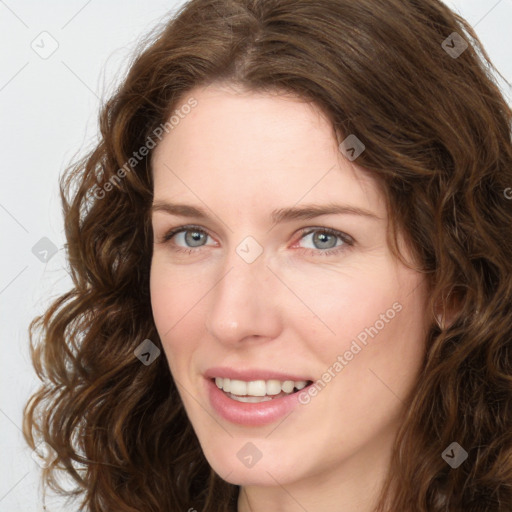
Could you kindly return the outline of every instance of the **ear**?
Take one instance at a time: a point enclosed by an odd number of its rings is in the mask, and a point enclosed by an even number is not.
[[[447,295],[443,295],[443,297],[438,300],[434,306],[434,318],[441,331],[450,328],[453,324],[461,307],[460,295],[453,291]]]

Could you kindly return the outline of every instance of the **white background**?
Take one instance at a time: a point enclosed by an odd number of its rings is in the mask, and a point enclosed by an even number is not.
[[[1,151],[0,206],[0,335],[2,351],[0,381],[0,512],[33,512],[42,510],[40,471],[21,435],[22,406],[39,384],[29,358],[27,327],[33,317],[42,312],[51,300],[68,289],[72,284],[65,270],[61,213],[57,179],[76,154],[82,155],[96,140],[97,116],[101,100],[109,96],[119,72],[123,73],[137,41],[179,6],[181,1],[148,0],[144,2],[112,0],[108,1],[90,0],[48,1],[0,0],[0,45],[2,49],[0,72]],[[447,4],[463,15],[475,29],[499,71],[512,83],[512,0],[447,0]],[[49,238],[59,251],[44,264],[32,253],[32,247],[43,237]],[[30,46],[38,44],[45,30],[58,42],[58,49],[46,59],[41,58]],[[50,496],[47,500],[48,511],[64,511],[60,501]],[[510,102],[512,89],[502,83],[503,89]],[[46,39],[45,47],[49,48],[52,40]]]

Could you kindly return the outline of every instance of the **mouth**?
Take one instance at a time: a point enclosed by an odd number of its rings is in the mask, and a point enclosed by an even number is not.
[[[213,377],[209,379],[216,385],[216,387],[220,390],[228,397],[233,400],[240,402],[251,403],[259,403],[273,400],[294,394],[310,385],[314,381],[308,380],[301,380],[297,381],[287,380],[283,381],[274,379],[266,380],[254,380],[248,381],[219,377]]]

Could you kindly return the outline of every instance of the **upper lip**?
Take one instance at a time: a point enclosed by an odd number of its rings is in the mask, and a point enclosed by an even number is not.
[[[243,370],[229,367],[211,367],[203,373],[206,378],[216,378],[214,377],[226,378],[245,381],[265,380],[294,381],[306,381],[313,380],[308,377],[302,376],[295,374],[287,374],[280,372],[267,369],[263,369],[251,368]]]

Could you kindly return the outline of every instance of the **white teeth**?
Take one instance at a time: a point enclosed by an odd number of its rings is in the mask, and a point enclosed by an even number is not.
[[[218,388],[223,390],[227,393],[231,393],[233,396],[242,397],[248,395],[247,398],[256,397],[264,397],[268,395],[277,395],[283,392],[287,394],[292,393],[294,389],[301,390],[307,385],[307,381],[293,381],[289,380],[285,381],[273,380],[257,380],[248,382],[234,379],[216,377],[215,382]],[[238,400],[240,401],[254,402],[263,400],[244,400]]]
[[[266,394],[271,395],[276,395],[280,393],[282,391],[281,386],[281,382],[277,380],[270,380],[266,382]]]
[[[292,392],[294,387],[294,383],[293,381],[287,380],[282,384],[282,388],[283,392],[287,393],[291,393]]]
[[[273,399],[269,396],[241,396],[230,394],[229,393],[230,398],[231,398],[237,401],[251,403],[258,403],[260,402],[272,400]]]
[[[247,390],[246,394],[254,396],[261,397],[266,395],[266,384],[264,380],[259,380],[255,381],[251,381],[247,383]]]
[[[230,392],[236,395],[243,396],[243,395],[247,395],[247,382],[239,380],[231,380],[230,385]]]

